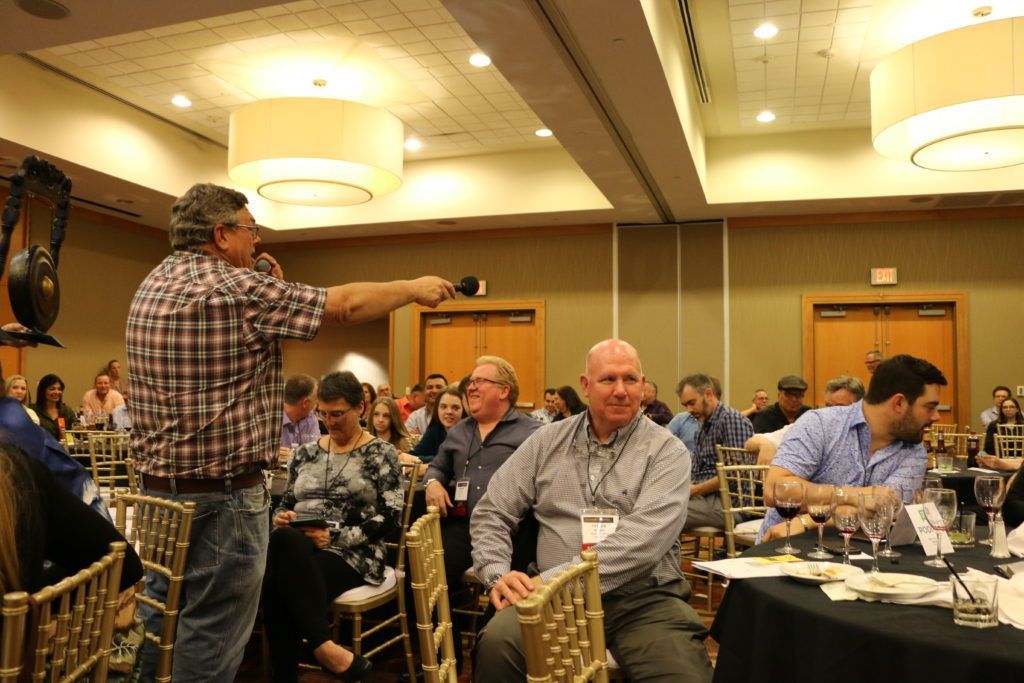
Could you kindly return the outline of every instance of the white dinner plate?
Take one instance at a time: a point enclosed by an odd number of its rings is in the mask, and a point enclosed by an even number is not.
[[[838,581],[842,581],[853,576],[863,574],[864,570],[858,566],[846,565],[839,563],[816,562],[819,574],[811,574],[808,569],[809,562],[801,562],[797,563],[786,563],[781,565],[781,572],[799,582],[816,585]]]
[[[870,597],[879,599],[894,598],[902,598],[909,599],[923,596],[935,589],[939,584],[934,580],[927,577],[909,574],[893,573],[881,573],[877,574],[865,573],[846,579],[846,586],[858,593]]]

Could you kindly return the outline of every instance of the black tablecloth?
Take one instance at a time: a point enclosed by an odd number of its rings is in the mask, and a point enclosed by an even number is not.
[[[862,601],[831,601],[817,586],[805,585],[786,577],[734,580],[729,585],[711,629],[711,635],[721,645],[714,677],[715,683],[846,682],[852,683],[978,681],[1001,683],[1020,680],[1024,673],[1024,631],[1005,625],[984,629],[955,626],[951,609],[932,606],[914,606]],[[883,571],[914,573],[947,582],[950,572],[922,565],[925,558],[919,546],[900,546],[899,565],[884,560]],[[988,558],[988,548],[982,546],[948,555],[958,570],[968,566],[990,573],[995,563],[1008,562]],[[777,555],[778,541],[751,548],[744,556]],[[805,551],[813,545],[816,534],[794,536],[793,543]],[[870,561],[854,562],[869,571]],[[832,545],[842,545],[833,538]]]

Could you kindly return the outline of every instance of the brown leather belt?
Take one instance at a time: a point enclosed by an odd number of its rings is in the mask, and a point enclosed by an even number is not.
[[[177,494],[186,494],[220,492],[228,493],[249,488],[265,482],[265,478],[262,472],[252,472],[221,479],[166,478],[145,474],[141,475],[143,488],[166,492],[172,492],[172,482],[173,480]]]

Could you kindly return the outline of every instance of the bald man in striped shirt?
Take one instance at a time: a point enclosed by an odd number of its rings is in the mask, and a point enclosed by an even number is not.
[[[711,667],[702,641],[708,633],[696,613],[685,603],[691,593],[678,564],[678,536],[685,520],[690,484],[690,458],[683,444],[670,433],[644,417],[640,409],[645,381],[637,351],[625,341],[605,340],[590,350],[580,384],[590,406],[586,412],[543,428],[531,435],[494,475],[470,522],[476,576],[489,588],[491,602],[497,613],[481,636],[474,672],[477,682],[523,681],[527,677],[516,611],[508,608],[535,591],[531,577],[510,569],[513,533],[531,505],[540,527],[536,560],[542,579],[549,579],[579,559],[584,542],[598,552],[608,647],[630,681],[703,682],[711,680]],[[585,537],[580,513],[595,509],[616,519],[613,530],[599,538]]]

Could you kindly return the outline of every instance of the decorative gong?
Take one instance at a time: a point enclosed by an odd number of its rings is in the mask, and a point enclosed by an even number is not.
[[[2,216],[0,231],[0,274],[6,261],[13,232],[22,215],[22,205],[28,195],[42,198],[53,206],[49,251],[41,245],[34,244],[14,255],[11,260],[8,283],[11,305],[17,321],[31,331],[27,333],[1,333],[19,339],[59,346],[63,345],[46,333],[57,319],[60,305],[60,288],[57,273],[59,253],[64,237],[70,203],[71,181],[64,173],[48,162],[34,156],[25,158],[10,182],[10,192]]]

